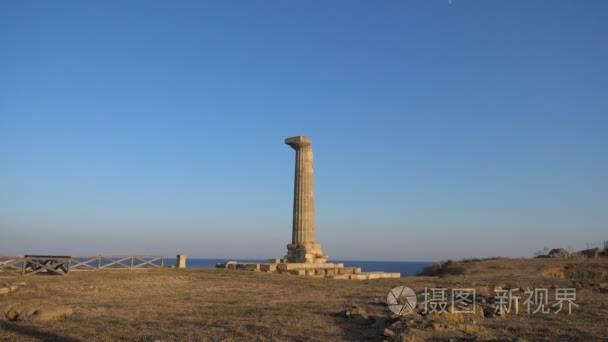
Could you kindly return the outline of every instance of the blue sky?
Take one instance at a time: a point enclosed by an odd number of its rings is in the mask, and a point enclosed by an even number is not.
[[[0,12],[0,253],[52,253],[80,255],[104,253],[186,254],[193,257],[262,258],[283,256],[290,241],[294,152],[282,140],[300,134],[311,136],[315,155],[317,238],[331,258],[362,260],[426,260],[494,256],[530,256],[543,246],[582,248],[605,240],[608,223],[608,43],[607,1],[433,1],[215,1],[1,2]]]

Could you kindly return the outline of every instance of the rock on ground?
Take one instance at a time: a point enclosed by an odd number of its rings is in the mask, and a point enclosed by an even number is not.
[[[70,307],[57,305],[52,305],[37,303],[15,303],[6,306],[2,311],[2,315],[6,320],[13,321],[39,321],[43,322],[50,321],[70,316],[74,313]]]

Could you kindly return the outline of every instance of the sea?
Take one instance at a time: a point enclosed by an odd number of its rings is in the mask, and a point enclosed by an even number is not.
[[[419,272],[425,267],[433,263],[434,262],[390,261],[364,261],[342,260],[329,260],[333,263],[342,263],[347,267],[361,267],[364,272],[382,271],[387,272],[400,272],[403,277],[403,275],[412,276]],[[188,268],[214,268],[218,264],[232,259],[215,259],[193,258],[187,258],[186,263]],[[268,260],[251,259],[234,259],[239,262],[254,263],[263,263]],[[164,265],[170,265],[175,264],[176,260],[175,258],[164,258]]]

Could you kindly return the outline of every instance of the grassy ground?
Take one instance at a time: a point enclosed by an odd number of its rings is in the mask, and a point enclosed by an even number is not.
[[[34,322],[0,322],[0,340],[12,341],[29,340],[106,341],[125,340],[129,341],[250,340],[420,340],[446,340],[458,338],[468,340],[515,340],[520,337],[529,340],[605,340],[608,336],[608,258],[584,260],[528,259],[514,260],[501,259],[451,263],[440,277],[414,277],[360,281],[337,280],[243,271],[194,269],[184,270],[173,269],[128,271],[74,272],[67,277],[42,275],[24,278],[0,277],[0,283],[24,281],[28,284],[25,288],[0,298],[0,308],[15,302],[38,302],[67,305],[75,310],[71,317],[50,323]],[[458,322],[416,315],[405,317],[395,323],[384,301],[391,288],[403,285],[410,287],[417,293],[423,292],[425,287],[474,288],[481,294],[492,291],[497,286],[508,288],[577,287],[577,307],[572,314],[527,314],[523,307],[518,315],[509,314],[505,317],[468,317]],[[349,305],[357,305],[373,318],[367,325],[340,314]],[[387,326],[396,334],[388,338],[381,335]],[[551,292],[550,302],[555,301]]]

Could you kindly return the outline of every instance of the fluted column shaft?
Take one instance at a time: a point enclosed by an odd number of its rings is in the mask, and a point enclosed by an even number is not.
[[[299,137],[291,138],[285,141],[296,151],[295,173],[294,186],[293,219],[292,244],[304,244],[315,243],[315,226],[314,203],[313,153],[310,139],[300,135]]]

